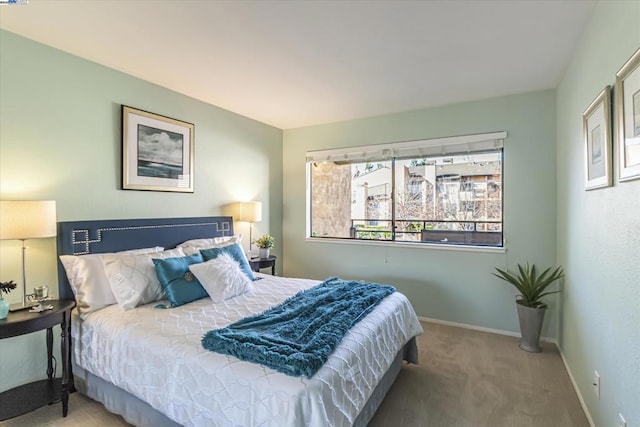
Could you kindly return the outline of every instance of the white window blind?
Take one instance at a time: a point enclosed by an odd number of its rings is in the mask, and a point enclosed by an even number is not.
[[[507,135],[505,131],[491,133],[470,135],[422,140],[393,143],[313,151],[306,152],[306,162],[321,162],[325,161],[338,162],[361,162],[394,158],[398,159],[407,158],[417,158],[485,151],[502,148]]]

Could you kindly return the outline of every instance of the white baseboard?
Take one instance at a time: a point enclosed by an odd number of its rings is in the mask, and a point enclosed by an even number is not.
[[[546,337],[541,337],[541,341],[548,342],[555,344],[558,349],[560,356],[573,388],[576,394],[587,419],[591,427],[596,427],[581,393],[574,378],[570,368],[564,355],[558,344],[557,339]],[[502,330],[483,327],[467,324],[436,319],[418,316],[418,319],[422,321],[438,324],[485,332],[515,337],[520,337],[520,334],[516,332]]]
[[[508,336],[516,337],[520,337],[520,333],[516,332],[502,330],[461,323],[441,320],[437,319],[418,316],[418,319],[422,321],[449,326],[457,327],[472,330],[491,333]],[[540,337],[541,341],[553,343],[557,345],[557,340],[553,338],[545,337]]]
[[[590,427],[596,427],[596,426],[592,418],[585,401],[578,387],[570,368],[564,355],[560,347],[561,346],[557,346],[566,371],[568,375],[572,385],[575,391],[581,406],[589,423]]]

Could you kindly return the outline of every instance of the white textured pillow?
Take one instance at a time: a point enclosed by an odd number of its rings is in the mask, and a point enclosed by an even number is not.
[[[246,292],[253,291],[253,283],[244,273],[241,269],[239,263],[232,258],[229,254],[224,253],[213,259],[203,263],[190,265],[189,269],[196,277],[205,289],[214,302],[220,302]]]
[[[140,305],[147,304],[162,299],[165,294],[158,280],[152,259],[157,258],[168,258],[181,257],[185,255],[181,248],[177,248],[157,253],[140,255],[114,254],[105,255],[101,257],[110,286],[117,302],[123,310],[130,310]]]
[[[242,235],[235,235],[233,236],[229,236],[210,238],[189,240],[178,245],[177,247],[182,248],[186,255],[192,255],[199,252],[202,249],[216,248],[228,246],[236,243],[241,246]]]
[[[61,255],[59,258],[65,270],[68,279],[75,296],[80,316],[84,318],[92,312],[113,304],[117,302],[111,288],[100,257],[107,254],[89,254],[85,255]],[[163,247],[153,247],[121,252],[117,254],[134,254],[155,253],[163,251]]]

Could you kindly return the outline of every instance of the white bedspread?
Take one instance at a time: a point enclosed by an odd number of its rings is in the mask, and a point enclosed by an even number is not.
[[[376,309],[351,329],[323,367],[311,379],[287,376],[265,367],[206,350],[201,345],[201,336],[209,330],[223,327],[251,314],[258,313],[319,282],[309,280],[274,277],[260,274],[264,279],[256,282],[255,291],[217,304],[207,298],[173,309],[154,309],[152,304],[124,312],[116,305],[91,313],[83,322],[72,325],[75,362],[85,369],[138,397],[180,424],[191,426],[350,426],[400,349],[412,337],[423,332],[412,307],[405,296],[397,292],[384,299]]]

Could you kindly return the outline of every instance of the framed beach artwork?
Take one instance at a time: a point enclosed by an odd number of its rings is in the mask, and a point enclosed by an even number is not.
[[[180,192],[193,192],[194,146],[194,125],[186,122],[144,111],[122,105],[122,188],[128,190],[138,190]]]
[[[612,185],[611,160],[611,131],[610,86],[606,86],[589,106],[583,114],[583,131],[585,151],[586,169],[586,189],[588,190],[610,186]]]
[[[618,158],[619,164],[619,181],[625,181],[640,178],[640,49],[638,49],[616,74],[616,89],[615,96],[616,102]]]

